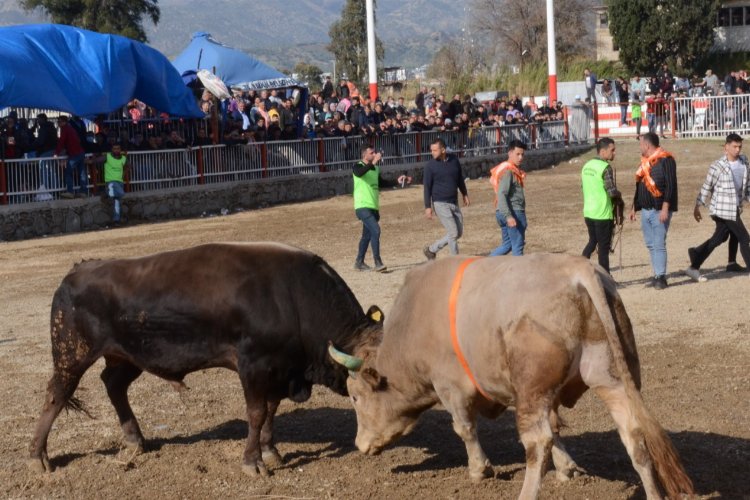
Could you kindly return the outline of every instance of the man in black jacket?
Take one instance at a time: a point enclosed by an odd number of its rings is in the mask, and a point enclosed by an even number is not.
[[[427,246],[422,251],[429,261],[435,259],[437,252],[448,245],[451,253],[456,256],[459,252],[457,241],[463,234],[463,217],[458,204],[457,190],[461,192],[464,206],[469,206],[470,202],[461,167],[456,155],[447,155],[445,142],[441,139],[436,139],[430,146],[432,158],[424,168],[424,193],[425,215],[428,219],[433,219],[433,209],[447,231],[446,235]]]

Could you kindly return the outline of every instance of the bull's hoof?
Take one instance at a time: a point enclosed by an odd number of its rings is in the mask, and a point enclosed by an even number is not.
[[[243,473],[253,478],[257,478],[259,477],[266,478],[270,476],[269,472],[262,460],[255,461],[257,462],[242,465],[242,469]]]
[[[586,474],[586,471],[575,464],[562,470],[556,470],[556,477],[559,482],[566,482],[571,479],[579,477]]]
[[[145,447],[144,446],[144,441],[142,437],[132,437],[126,435],[123,440],[124,446],[130,450],[133,450],[136,454],[140,454],[144,452]]]
[[[27,467],[33,472],[38,473],[53,472],[54,468],[52,467],[46,454],[45,454],[40,457],[31,457],[27,459]]]
[[[484,468],[478,471],[470,471],[470,479],[474,482],[480,482],[487,478],[494,477],[494,470],[491,465],[485,464]]]
[[[263,463],[270,467],[277,467],[283,465],[283,460],[277,449],[274,447],[269,449],[262,452],[262,457]]]

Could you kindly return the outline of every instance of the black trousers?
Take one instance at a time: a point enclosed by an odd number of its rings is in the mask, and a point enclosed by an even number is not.
[[[691,259],[691,267],[698,269],[710,255],[712,251],[726,241],[730,236],[736,239],[736,247],[730,239],[729,252],[729,261],[732,262],[736,259],[737,245],[745,261],[746,266],[750,266],[750,236],[738,214],[737,219],[733,221],[711,216],[716,225],[714,233],[709,239],[696,248],[693,256],[694,260]]]
[[[609,264],[609,258],[611,242],[614,225],[614,220],[600,220],[584,218],[588,232],[589,240],[582,253],[583,257],[590,258],[596,248],[598,252],[598,264],[608,272],[610,271]]]

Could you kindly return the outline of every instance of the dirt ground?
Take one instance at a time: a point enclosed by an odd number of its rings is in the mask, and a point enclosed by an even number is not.
[[[480,421],[480,439],[495,468],[495,477],[476,485],[469,480],[464,446],[452,430],[449,415],[439,407],[426,413],[413,433],[378,456],[362,456],[353,445],[357,422],[348,400],[319,387],[305,404],[282,403],[276,423],[277,445],[286,462],[268,479],[252,479],[242,474],[240,464],[246,430],[241,389],[234,373],[218,369],[190,374],[185,381],[191,390],[180,396],[164,381],[146,373],[130,387],[131,402],[148,442],[146,453],[135,456],[122,446],[120,429],[99,377],[103,361],[88,371],[76,392],[98,418],[62,413],[50,435],[49,450],[55,473],[34,474],[26,467],[27,450],[51,370],[49,309],[53,292],[72,265],[82,259],[138,256],[213,241],[281,241],[320,253],[348,282],[364,308],[377,303],[387,314],[407,271],[423,262],[422,247],[442,234],[440,223],[423,219],[421,185],[385,192],[381,197],[383,259],[390,269],[385,275],[352,270],[361,225],[354,216],[351,196],[209,218],[129,227],[99,232],[0,244],[0,304],[0,390],[2,429],[0,436],[0,496],[14,498],[516,498],[523,482],[524,456],[510,411],[494,421]],[[681,203],[668,236],[670,288],[660,292],[644,286],[651,272],[638,224],[627,223],[613,260],[613,273],[635,328],[643,372],[643,392],[646,403],[671,436],[700,495],[707,498],[750,498],[750,277],[725,274],[726,247],[719,248],[704,266],[710,281],[694,284],[679,272],[688,265],[687,250],[710,236],[714,225],[706,218],[700,225],[692,219],[692,205],[709,162],[721,153],[720,142],[667,141],[665,146],[677,156]],[[562,411],[568,425],[563,434],[569,452],[589,474],[560,484],[550,472],[543,482],[541,498],[588,499],[643,498],[643,490],[603,404],[588,392],[575,409]],[[526,181],[529,225],[527,251],[579,253],[586,241],[579,190],[579,170],[591,153],[544,171],[530,173]],[[467,231],[461,242],[462,254],[484,254],[498,244],[499,231],[494,219],[491,188],[485,178],[468,182],[472,205],[464,210]],[[632,194],[638,143],[632,139],[618,143],[617,169],[619,182],[628,199]]]

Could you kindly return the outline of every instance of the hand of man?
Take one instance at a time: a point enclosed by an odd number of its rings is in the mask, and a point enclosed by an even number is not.
[[[377,164],[382,158],[382,156],[381,152],[376,152],[374,156],[373,163],[373,164]]]
[[[629,220],[631,221],[635,221],[636,219],[636,213],[634,207],[631,207],[631,209],[629,213]]]
[[[693,214],[696,221],[699,222],[702,220],[702,216],[701,214],[699,205],[696,205],[694,209],[694,210]]]
[[[470,204],[470,200],[468,196],[469,195],[464,195],[463,198],[463,204],[468,207]]]
[[[496,210],[498,206],[498,200],[497,196],[495,196],[493,202],[493,206]]]
[[[432,219],[433,217],[433,215],[432,208],[426,208],[425,211],[425,217],[428,219]]]
[[[663,207],[659,214],[659,222],[663,224],[667,222],[669,218],[669,211],[667,207]]]
[[[517,225],[517,223],[514,217],[510,216],[512,217],[508,217],[506,221],[508,227],[516,227]]]

